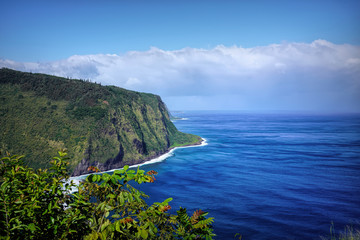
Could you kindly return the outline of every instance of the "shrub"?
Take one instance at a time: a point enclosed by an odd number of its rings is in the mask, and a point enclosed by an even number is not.
[[[112,175],[106,173],[100,174],[94,166],[88,170],[95,170],[95,173],[90,175],[78,185],[69,180],[67,169],[66,153],[59,152],[59,156],[54,158],[50,170],[34,170],[25,166],[22,161],[22,156],[12,156],[8,155],[0,159],[0,235],[2,239],[210,239],[214,236],[212,226],[213,218],[206,218],[207,213],[198,210],[190,217],[182,207],[176,214],[169,214],[171,197],[162,202],[156,202],[149,206],[143,199],[149,197],[129,184],[134,181],[140,184],[154,182],[156,172],[152,171],[146,173],[142,170],[132,170],[127,166],[120,170],[115,170]]]

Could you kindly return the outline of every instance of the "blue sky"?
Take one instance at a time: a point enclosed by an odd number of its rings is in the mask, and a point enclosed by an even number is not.
[[[106,53],[122,53],[132,50],[144,51],[153,46],[166,50],[174,50],[186,47],[199,48],[211,48],[221,44],[227,46],[235,45],[245,47],[261,46],[285,41],[292,42],[311,42],[317,39],[325,39],[334,43],[360,44],[360,1],[327,0],[281,1],[249,1],[245,0],[231,1],[210,0],[204,1],[129,1],[47,1],[23,1],[13,0],[11,1],[1,1],[0,6],[0,57],[20,61],[40,61],[57,60],[76,55]]]
[[[331,111],[360,111],[356,103],[360,98],[356,90],[360,90],[359,75],[360,17],[360,1],[342,0],[262,1],[232,0],[182,1],[81,1],[22,1],[0,1],[0,65],[26,71],[37,71],[64,76],[86,78],[135,90],[160,94],[171,109],[213,109]]]

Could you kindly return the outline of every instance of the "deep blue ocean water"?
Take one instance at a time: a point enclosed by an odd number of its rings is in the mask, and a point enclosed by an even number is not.
[[[360,219],[360,115],[263,114],[230,112],[186,112],[173,114],[187,119],[173,122],[180,131],[196,134],[206,139],[209,145],[198,147],[177,149],[165,161],[140,167],[145,170],[154,170],[158,172],[157,181],[153,184],[141,184],[140,189],[151,196],[150,202],[161,201],[173,196],[174,200],[170,204],[173,210],[177,210],[181,206],[187,208],[190,214],[197,209],[208,211],[210,216],[215,218],[214,227],[218,239],[234,239],[235,233],[240,233],[243,240],[262,239],[320,239],[320,236],[328,236],[332,221],[336,230],[343,230],[345,225],[359,223]]]

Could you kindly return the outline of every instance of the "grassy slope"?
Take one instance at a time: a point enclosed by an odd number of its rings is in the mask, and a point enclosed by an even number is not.
[[[54,155],[60,149],[67,148],[70,156],[73,160],[70,167],[72,170],[84,157],[91,162],[96,161],[102,163],[109,159],[114,158],[120,153],[124,162],[148,158],[164,152],[171,147],[192,144],[199,142],[200,137],[179,132],[170,120],[169,115],[164,104],[157,95],[135,92],[112,86],[106,86],[79,80],[73,80],[41,74],[24,73],[7,69],[0,69],[0,148],[12,152],[28,154],[29,165],[38,168],[46,168],[50,157]]]

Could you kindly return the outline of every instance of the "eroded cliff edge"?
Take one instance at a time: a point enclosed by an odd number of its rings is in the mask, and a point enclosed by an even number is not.
[[[166,107],[159,96],[151,94],[131,91],[113,86],[105,86],[87,81],[62,78],[43,74],[37,74],[21,72],[8,69],[0,69],[0,148],[14,153],[27,154],[28,164],[35,168],[46,168],[51,157],[56,155],[56,152],[62,149],[67,149],[70,159],[69,167],[74,176],[88,173],[88,166],[96,166],[102,171],[140,163],[165,153],[174,146],[197,144],[201,143],[201,138],[195,135],[179,132],[171,121]]]

